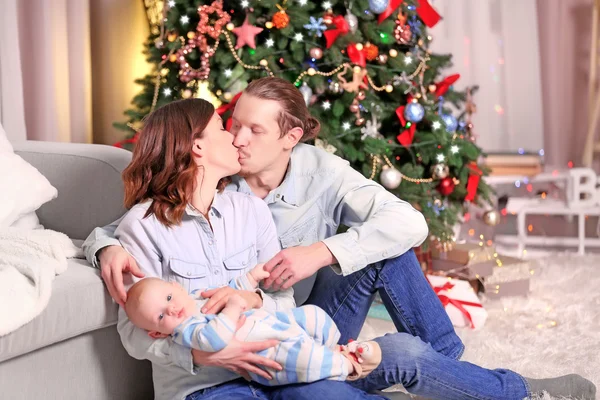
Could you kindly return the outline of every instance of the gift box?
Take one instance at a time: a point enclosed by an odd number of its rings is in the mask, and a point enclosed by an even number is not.
[[[456,243],[451,250],[445,251],[435,248],[432,249],[432,258],[447,261],[451,261],[458,264],[467,265],[486,262],[495,260],[496,254],[495,248],[492,246],[487,246],[482,242],[475,243],[469,242],[464,243]]]
[[[490,299],[495,299],[510,296],[527,296],[530,289],[530,278],[534,270],[535,266],[533,261],[524,260],[512,257],[500,256],[492,275],[484,279],[483,284],[485,296]]]
[[[428,275],[427,278],[443,305],[453,325],[457,327],[470,327],[476,330],[483,327],[487,318],[487,312],[482,305],[477,295],[468,281],[433,275]]]

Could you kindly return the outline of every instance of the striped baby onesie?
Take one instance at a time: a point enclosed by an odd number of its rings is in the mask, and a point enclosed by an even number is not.
[[[215,352],[221,350],[235,337],[239,340],[248,342],[275,339],[281,341],[278,346],[259,352],[258,354],[276,361],[283,367],[282,372],[265,368],[274,377],[271,381],[251,373],[251,378],[258,383],[271,386],[318,381],[324,379],[345,381],[349,373],[345,357],[336,350],[340,333],[332,319],[321,309],[315,306],[309,305],[273,314],[261,309],[256,309],[245,312],[247,322],[235,333],[236,321],[232,321],[222,314],[212,315],[197,314],[189,318],[177,327],[172,335],[172,340],[181,345],[203,351]],[[206,300],[198,300],[198,311]]]

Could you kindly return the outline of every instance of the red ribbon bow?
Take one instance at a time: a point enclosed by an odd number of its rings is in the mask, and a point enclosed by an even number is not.
[[[408,146],[412,144],[416,130],[416,124],[412,123],[410,127],[400,133],[397,137],[398,142],[404,146]],[[406,121],[404,115],[405,107],[404,105],[396,108],[396,114],[403,128],[405,127]],[[407,102],[408,103],[412,100],[412,96],[409,95]]]
[[[347,53],[352,63],[355,64],[359,65],[364,68],[365,66],[366,68],[366,57],[364,48],[364,46],[362,50],[358,50],[356,46],[356,44],[351,44],[347,46]]]
[[[123,145],[126,144],[135,144],[139,140],[140,132],[136,132],[134,136],[131,138],[122,140],[113,144],[114,147],[123,148]]]
[[[442,96],[447,92],[451,85],[455,83],[460,77],[460,74],[456,74],[449,76],[444,79],[440,82],[436,84],[436,92],[435,90],[436,97]]]
[[[451,282],[447,282],[442,286],[433,287],[434,291],[440,300],[443,306],[446,307],[448,304],[452,304],[454,306],[466,317],[470,324],[470,327],[474,329],[475,327],[471,316],[469,312],[463,306],[469,306],[474,307],[483,308],[482,304],[453,299],[443,294],[439,294],[438,292],[447,291],[453,288],[455,286]]]
[[[349,25],[342,15],[338,15],[333,18],[332,22],[337,28],[325,31],[324,34],[327,43],[326,47],[329,48],[333,45],[337,38],[341,35],[346,35],[350,30]]]
[[[433,7],[429,4],[428,0],[419,0],[419,4],[417,8],[417,14],[426,25],[431,28],[437,24],[441,18],[441,17]],[[378,23],[380,24],[386,19],[402,4],[402,0],[390,0],[388,7],[383,13],[379,14]]]
[[[235,95],[229,103],[221,105],[220,107],[216,109],[216,111],[219,115],[223,115],[224,114],[230,110],[233,111],[237,102],[242,94],[242,92],[239,92],[239,93]],[[232,125],[232,121],[231,117],[229,117],[226,122],[226,130],[230,130]]]
[[[468,178],[466,187],[467,191],[467,194],[464,201],[473,201],[475,198],[482,173],[482,172],[474,161],[468,165],[471,172]]]

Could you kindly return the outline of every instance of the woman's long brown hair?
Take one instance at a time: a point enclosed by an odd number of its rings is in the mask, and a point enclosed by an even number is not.
[[[143,129],[136,144],[131,162],[122,174],[125,187],[125,205],[128,209],[139,203],[149,200],[153,201],[144,217],[154,214],[159,221],[166,226],[177,225],[181,222],[186,207],[190,200],[195,187],[196,175],[198,168],[192,157],[192,146],[194,140],[201,137],[215,110],[212,104],[203,99],[187,99],[170,103],[155,110],[145,118]],[[221,179],[218,189],[222,190],[227,182]]]

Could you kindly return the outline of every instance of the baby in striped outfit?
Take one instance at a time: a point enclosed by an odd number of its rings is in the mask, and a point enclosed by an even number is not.
[[[167,282],[157,278],[147,278],[139,281],[129,289],[125,310],[131,322],[138,327],[147,330],[149,335],[154,338],[169,337],[178,344],[203,351],[215,352],[224,348],[234,337],[241,341],[258,341],[276,339],[280,341],[280,345],[257,353],[278,362],[283,368],[282,372],[266,368],[274,379],[268,380],[250,372],[253,381],[270,386],[311,382],[324,379],[339,380],[355,380],[365,377],[381,363],[381,350],[376,342],[352,342],[345,346],[336,345],[341,335],[332,319],[320,308],[310,305],[274,313],[270,313],[261,309],[247,310],[247,302],[239,295],[230,296],[224,309],[218,314],[204,315],[199,311],[207,300],[202,298],[199,289],[189,294],[177,282]],[[249,272],[231,281],[228,286],[241,290],[255,290],[259,282],[270,275],[263,268],[263,264],[259,264]],[[241,315],[247,316],[245,322],[236,331]]]

